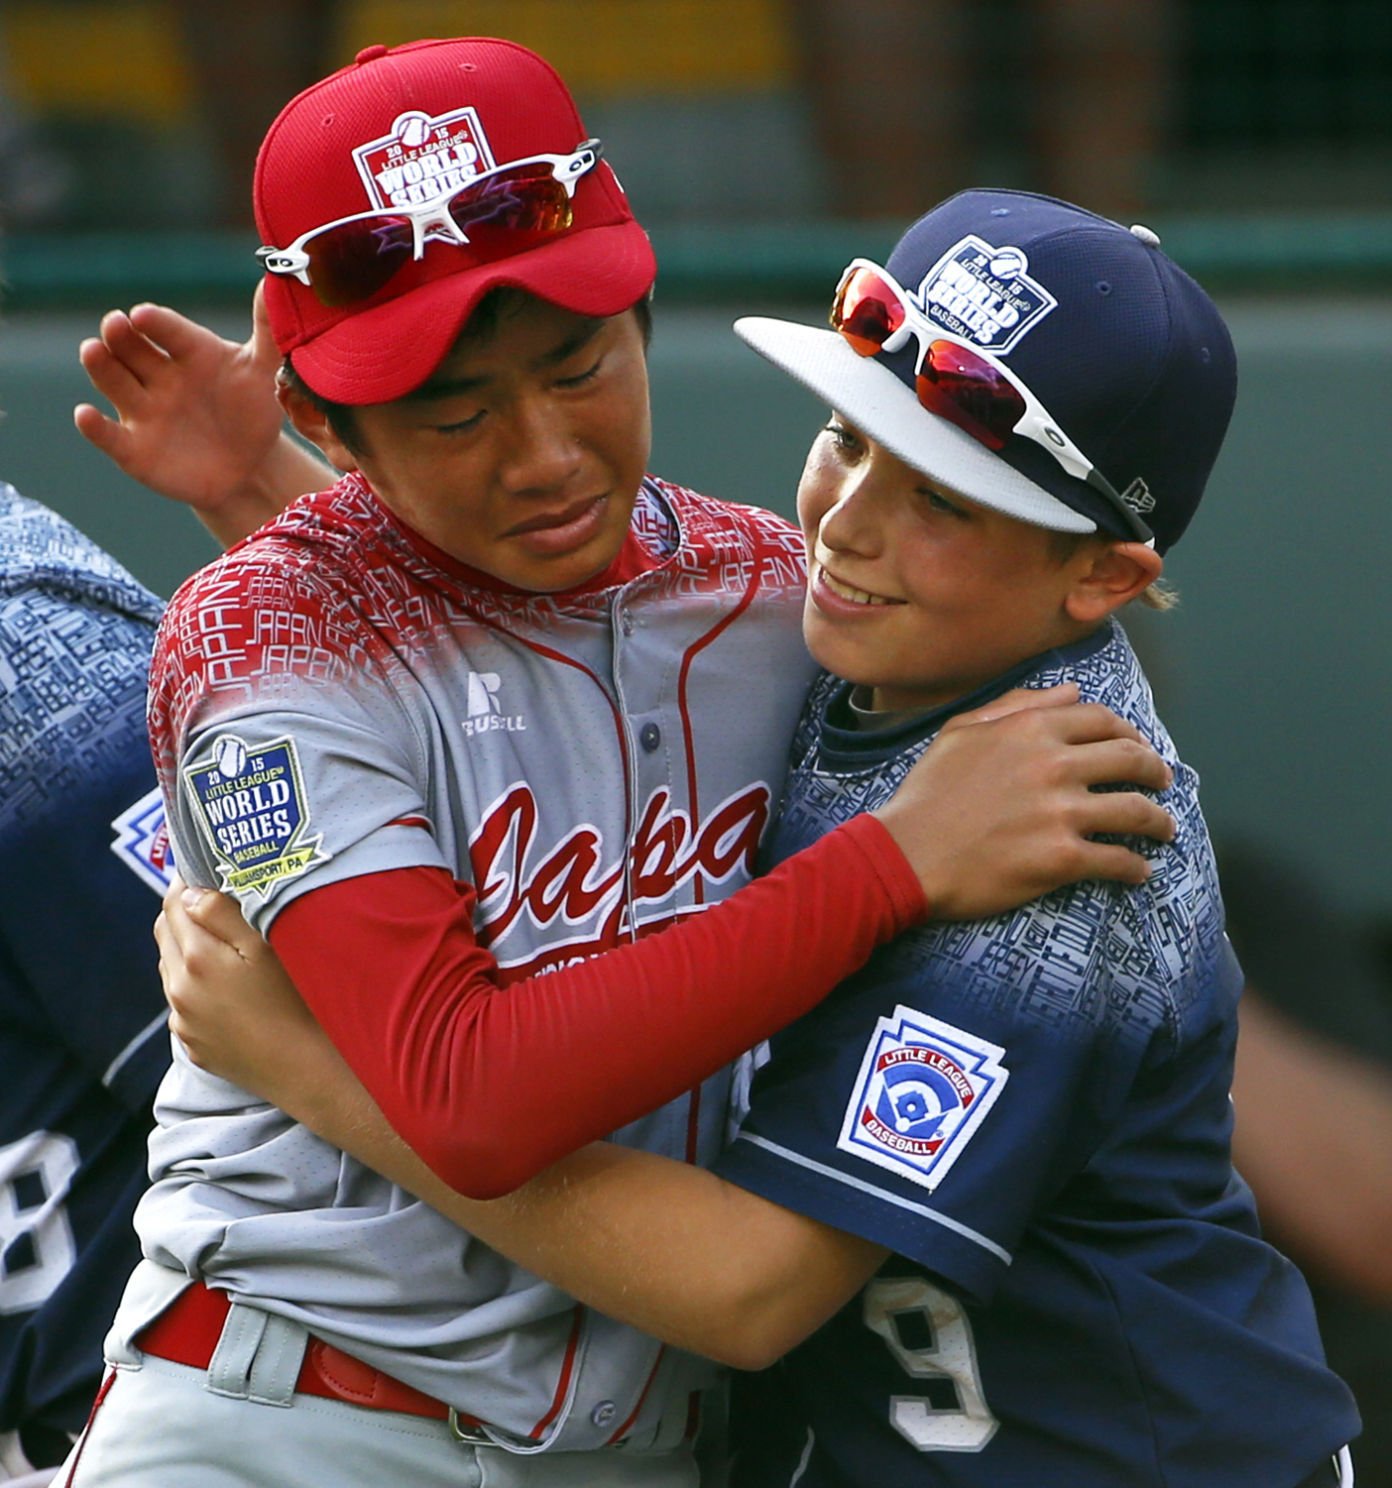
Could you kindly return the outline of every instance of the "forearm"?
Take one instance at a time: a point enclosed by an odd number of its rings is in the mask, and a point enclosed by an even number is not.
[[[1253,1186],[1263,1220],[1301,1264],[1382,1305],[1392,1301],[1392,1265],[1385,1239],[1392,1225],[1392,1078],[1381,1068],[1288,1022],[1250,992],[1244,995],[1233,1094],[1235,1114],[1234,1154],[1237,1167]]]
[[[231,489],[216,503],[196,508],[197,515],[221,546],[230,547],[272,519],[301,494],[326,488],[338,478],[338,474],[317,455],[287,433],[282,433],[265,462],[240,485]]]
[[[288,1113],[489,1245],[598,1310],[664,1341],[739,1368],[764,1368],[812,1332],[869,1278],[886,1253],[876,1246],[787,1211],[696,1167],[609,1143],[594,1143],[555,1164],[522,1188],[498,1201],[473,1201],[451,1190],[403,1143],[325,1035],[296,1043],[302,1077]]]
[[[570,966],[500,986],[495,962],[473,936],[468,902],[439,870],[397,870],[318,889],[287,907],[271,927],[271,940],[302,996],[399,1132],[452,1188],[488,1199],[517,1187],[563,1155],[658,1109],[806,1011],[923,910],[916,884],[879,825],[864,818],[835,832],[725,902],[685,922]]]
[[[658,1155],[599,1142],[570,1155],[503,1200],[485,1203],[452,1197],[446,1215],[494,1247],[589,1305],[654,1337],[737,1368],[764,1369],[808,1336],[865,1283],[887,1254],[882,1248],[772,1204],[705,1171]]]

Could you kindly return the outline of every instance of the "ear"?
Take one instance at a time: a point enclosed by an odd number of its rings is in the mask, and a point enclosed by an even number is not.
[[[1135,597],[1162,575],[1164,559],[1152,548],[1140,542],[1110,542],[1090,550],[1065,599],[1065,609],[1070,619],[1093,627]]]
[[[340,472],[351,472],[358,468],[357,459],[332,429],[325,413],[293,385],[278,375],[276,382],[277,396],[284,414],[298,433],[319,449],[326,459]]]

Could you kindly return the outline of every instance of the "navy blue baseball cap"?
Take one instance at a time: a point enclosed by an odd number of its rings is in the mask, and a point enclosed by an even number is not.
[[[1160,249],[1158,237],[1144,226],[1126,227],[1058,199],[1010,190],[972,189],[945,200],[909,227],[884,265],[893,289],[908,304],[898,336],[880,323],[881,349],[849,334],[761,317],[741,318],[734,328],[743,339],[912,467],[972,500],[1045,528],[1135,539],[1150,534],[1161,553],[1178,540],[1193,516],[1228,427],[1236,392],[1236,361],[1229,332],[1207,293]],[[925,373],[945,352],[956,373],[1005,371],[997,385],[1029,415],[987,447],[977,426],[922,387]],[[957,378],[967,410],[978,383]]]

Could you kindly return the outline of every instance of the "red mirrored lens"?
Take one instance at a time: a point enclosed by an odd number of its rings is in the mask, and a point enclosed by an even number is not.
[[[862,267],[851,272],[839,290],[831,312],[831,323],[860,356],[876,355],[889,337],[903,325],[906,313],[902,300],[893,285],[871,269]]]
[[[404,263],[410,261],[413,251],[412,227],[408,218],[385,216],[340,226],[315,235],[305,243],[311,285],[318,299],[327,306],[338,307],[366,299],[383,287]]]
[[[465,249],[483,261],[520,252],[573,225],[571,198],[546,163],[531,163],[466,185],[447,202],[446,211],[468,239]],[[335,308],[367,299],[384,287],[402,267],[413,260],[414,242],[410,218],[385,215],[346,224],[315,235],[306,242],[311,284],[320,302]]]
[[[1015,387],[991,363],[969,349],[941,339],[930,344],[916,379],[916,390],[922,406],[956,424],[992,450],[1000,450],[1026,411],[1025,401]]]

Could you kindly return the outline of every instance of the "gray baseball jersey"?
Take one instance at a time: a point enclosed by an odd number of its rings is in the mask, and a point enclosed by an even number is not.
[[[456,567],[402,530],[356,475],[296,505],[270,528],[194,577],[170,604],[152,668],[152,729],[178,859],[189,881],[229,889],[263,933],[284,905],[321,885],[383,870],[437,866],[476,888],[475,934],[512,971],[542,971],[714,902],[746,882],[752,844],[775,805],[789,741],[812,670],[799,638],[803,563],[798,533],[770,512],[722,504],[650,479],[640,495],[633,532],[656,566],[623,584],[567,596],[517,595]],[[146,1256],[304,1324],[321,1337],[490,1425],[505,1445],[583,1449],[606,1444],[621,1421],[635,1447],[677,1442],[707,1366],[582,1309],[271,1108],[192,1066],[179,1051],[158,1103],[150,1189],[136,1217]],[[729,1077],[707,1080],[696,1107],[681,1099],[618,1133],[620,1141],[675,1157],[712,1158],[721,1140]],[[145,1320],[126,1309],[128,1334]]]

